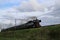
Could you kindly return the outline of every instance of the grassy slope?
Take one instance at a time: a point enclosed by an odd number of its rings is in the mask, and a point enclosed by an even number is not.
[[[59,37],[60,39],[60,25],[54,25],[56,26],[53,25],[51,26],[43,27],[39,28],[27,29],[14,31],[5,32],[1,32],[0,35],[0,40],[50,40],[48,39],[52,40],[50,39],[59,40],[60,40]]]

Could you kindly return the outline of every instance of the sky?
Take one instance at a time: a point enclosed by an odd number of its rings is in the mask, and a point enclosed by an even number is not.
[[[0,0],[0,18],[2,18],[0,21],[0,23],[8,24],[9,24],[11,21],[13,25],[13,20],[8,20],[3,18],[16,19],[23,19],[31,17],[36,16],[37,18],[42,20],[41,25],[47,25],[60,24],[60,0]],[[7,22],[8,23],[6,23],[6,22]]]

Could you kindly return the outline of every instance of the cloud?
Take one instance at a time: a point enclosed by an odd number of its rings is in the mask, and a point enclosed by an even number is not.
[[[60,24],[60,17],[58,17],[51,15],[49,15],[45,14],[47,15],[43,15],[40,17],[37,18],[42,20],[41,25],[43,26],[48,25],[59,24]]]
[[[51,4],[53,4],[54,5],[55,2],[51,0],[53,2],[48,1],[45,3],[42,2],[42,3],[39,3],[38,0],[29,0],[28,2],[27,1],[22,1],[22,2],[19,7],[17,7],[17,10],[19,10],[20,12],[45,11],[46,7],[48,9],[48,7],[50,7],[49,10],[50,10],[51,7],[50,6],[52,6]],[[46,11],[48,11],[47,9]],[[49,3],[49,4],[48,4]],[[48,4],[48,5],[47,4]],[[49,6],[48,6],[49,5]]]
[[[1,3],[0,3],[1,5],[6,5],[6,7],[9,5],[11,6],[13,4],[13,6],[16,6],[16,8],[18,11],[20,11],[20,12],[45,11],[45,9],[48,9],[48,10],[46,10],[47,11],[51,10],[51,7],[50,6],[54,5],[54,0],[53,1],[51,0],[51,1],[48,1],[46,2],[46,1],[44,2],[44,0],[43,1],[40,1],[41,3],[38,2],[39,0],[29,0],[27,1],[27,0],[10,0],[8,1],[8,0],[2,0],[0,1]],[[3,8],[5,8],[5,6],[4,7],[2,6]],[[16,5],[15,4],[16,4]],[[49,5],[49,6],[48,6]]]
[[[46,25],[59,24],[60,24],[60,0],[55,0],[55,5],[53,5],[54,7],[53,11],[46,13],[48,14],[43,15],[41,19],[42,19],[42,23],[40,24],[44,25],[42,24]],[[46,19],[46,20],[45,21],[45,19]]]
[[[51,15],[56,17],[60,17],[60,1],[59,3],[60,0],[56,0],[54,7],[54,10],[47,15]]]
[[[59,10],[60,10],[60,4],[58,3],[58,1],[56,0],[57,2],[55,4],[55,1],[50,0],[52,1],[44,1],[44,0],[40,3],[36,0],[31,0],[25,1],[27,0],[22,0],[21,2],[18,0],[20,3],[18,6],[15,6],[4,9],[0,9],[0,14],[1,12],[0,17],[1,18],[7,18],[14,19],[15,18],[20,19],[24,19],[31,16],[35,16],[42,20],[41,24],[43,25],[47,25],[56,24],[60,23],[60,14],[59,16],[60,12]],[[2,23],[7,23],[5,22],[10,23],[10,21],[14,24],[13,20],[4,20],[6,21]],[[14,1],[10,0],[12,1],[8,1],[12,3],[14,2],[15,4],[15,1],[13,0]],[[2,22],[1,19],[0,21]],[[58,6],[57,4],[58,4],[59,4]],[[18,20],[18,22],[19,22],[19,21]]]
[[[20,12],[12,8],[11,9],[9,8],[8,10],[0,10],[0,13],[2,13],[0,16],[2,16],[0,17],[1,18],[1,17],[4,17],[5,18],[5,17],[8,18],[11,17],[11,18],[22,18],[22,17],[24,18],[28,16],[29,17],[29,16],[36,16],[37,17],[37,16],[41,16],[42,15],[45,14],[44,12],[39,12],[38,10],[37,12]],[[11,11],[10,11],[11,10]]]

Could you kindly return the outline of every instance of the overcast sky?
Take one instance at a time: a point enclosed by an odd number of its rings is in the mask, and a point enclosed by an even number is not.
[[[0,18],[10,18],[12,19],[13,18],[23,19],[27,17],[34,16],[38,17],[37,18],[42,20],[41,25],[49,25],[56,24],[60,24],[60,0],[0,0]],[[1,19],[0,22],[0,23],[4,23],[8,24],[9,23],[13,21],[8,20],[3,20]],[[7,22],[8,23],[6,23],[6,22]]]

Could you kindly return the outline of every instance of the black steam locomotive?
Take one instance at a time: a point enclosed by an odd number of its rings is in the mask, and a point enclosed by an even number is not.
[[[37,20],[29,21],[28,22],[24,24],[11,27],[6,29],[2,29],[2,32],[12,30],[12,31],[15,30],[27,29],[32,28],[38,28],[42,26],[38,23],[42,21],[37,19],[35,19]]]

